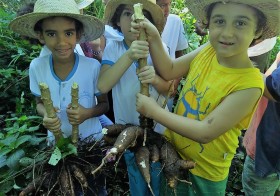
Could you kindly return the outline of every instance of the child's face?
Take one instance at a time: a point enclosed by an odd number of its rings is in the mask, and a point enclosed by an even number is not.
[[[137,39],[134,34],[132,34],[130,30],[131,26],[131,18],[134,13],[134,10],[132,5],[126,5],[120,17],[120,19],[118,23],[117,24],[120,28],[124,36],[124,38],[128,46],[129,45],[130,47],[131,42]]]
[[[231,57],[242,54],[243,55],[247,55],[247,50],[253,39],[258,38],[260,35],[256,35],[257,21],[255,10],[243,4],[227,3],[226,4],[218,3],[213,9],[210,19],[209,26],[209,38],[212,45],[216,51],[218,56],[223,57]]]
[[[47,46],[51,51],[54,59],[60,59],[60,60],[64,59],[73,58],[74,54],[74,49],[76,45],[78,37],[76,30],[75,23],[75,21],[65,17],[51,17],[53,18],[48,18],[43,20],[42,25],[42,32],[39,36],[42,43],[47,45]]]

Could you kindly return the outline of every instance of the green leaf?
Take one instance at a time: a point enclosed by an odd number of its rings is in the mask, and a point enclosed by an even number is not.
[[[19,133],[11,135],[10,135],[3,140],[0,140],[0,144],[1,143],[7,146],[8,146],[12,145],[10,144],[16,142],[17,139],[19,135]]]
[[[7,155],[7,154],[13,150],[13,149],[7,146],[7,147],[2,148],[0,153],[0,157]]]
[[[56,147],[50,158],[49,162],[47,162],[51,165],[55,166],[61,159],[61,152],[58,147]]]
[[[5,182],[0,184],[0,190],[1,190],[0,194],[5,193],[6,193],[12,190],[14,183],[13,181],[7,181]]]
[[[7,158],[7,163],[6,163],[9,168],[15,169],[20,165],[18,164],[20,159],[23,157],[24,157],[25,153],[24,150],[20,149],[16,151],[9,156]]]
[[[0,168],[1,168],[6,165],[6,156],[0,156]]]
[[[33,146],[38,145],[40,144],[38,143],[42,143],[41,142],[46,140],[46,137],[32,137],[29,141],[31,145],[35,145]]]
[[[33,132],[39,130],[39,125],[37,126],[35,126],[27,128],[26,131],[31,132]]]
[[[19,162],[21,166],[26,166],[30,165],[34,163],[34,159],[28,157],[24,157],[20,159]]]
[[[64,151],[63,150],[62,157],[62,158],[66,158],[65,157],[72,154],[77,155],[77,149],[75,145],[74,147],[74,145],[70,143],[71,144],[68,144],[66,149],[68,150]]]
[[[62,149],[66,147],[64,146],[67,146],[70,142],[71,144],[71,137],[66,138],[62,137],[57,141],[56,145],[58,148],[64,150]]]
[[[30,135],[24,135],[20,137],[19,137],[16,142],[15,148],[17,148],[22,144],[26,142],[33,137]]]

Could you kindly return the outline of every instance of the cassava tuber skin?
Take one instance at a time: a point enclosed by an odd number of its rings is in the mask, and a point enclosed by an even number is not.
[[[151,183],[150,168],[149,158],[150,154],[149,149],[145,146],[143,146],[139,148],[135,154],[135,156],[136,162],[141,173],[147,183],[150,190],[152,194],[153,196],[154,194],[150,184]]]
[[[178,182],[180,174],[180,169],[190,169],[194,168],[195,164],[193,161],[182,160],[172,145],[168,142],[167,142],[162,145],[160,153],[160,157],[164,166],[163,171],[167,180],[167,182],[170,188],[174,189],[176,186]],[[190,182],[184,181],[187,183],[191,184]]]
[[[106,156],[102,159],[102,163],[100,164],[98,168],[97,168],[93,171],[92,172],[93,176],[98,170],[102,169],[101,168],[105,163],[107,158],[113,155],[116,155],[123,152],[130,147],[133,147],[136,143],[137,138],[142,135],[143,135],[143,130],[141,127],[137,126],[132,126],[123,130],[119,135],[113,146],[108,152]]]
[[[112,125],[108,125],[103,128],[104,129],[106,129],[106,132],[103,134],[110,137],[116,137],[126,128],[131,126],[133,125],[126,124],[128,125],[118,124],[114,124]]]
[[[80,168],[78,168],[75,164],[71,164],[70,167],[71,170],[75,177],[79,182],[83,188],[84,193],[88,187],[88,183],[85,175]]]
[[[154,144],[150,147],[150,158],[152,162],[158,162],[160,157],[159,151],[158,147]]]

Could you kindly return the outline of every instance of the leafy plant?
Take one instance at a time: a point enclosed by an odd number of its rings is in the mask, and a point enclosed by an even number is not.
[[[5,119],[6,127],[2,131],[0,135],[0,190],[4,190],[5,193],[9,192],[16,185],[20,184],[24,184],[24,181],[30,177],[28,174],[22,182],[17,182],[18,176],[20,176],[22,170],[46,159],[43,153],[38,153],[43,151],[46,147],[46,134],[40,131],[40,127],[41,117],[35,116],[28,116],[24,115],[19,117],[12,117]]]

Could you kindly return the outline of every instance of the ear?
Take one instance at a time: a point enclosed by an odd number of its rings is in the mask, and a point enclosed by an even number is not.
[[[263,29],[262,29],[257,32],[255,32],[254,40],[255,38],[255,40],[260,38],[261,37],[263,33]]]
[[[78,33],[77,31],[76,38],[76,39],[77,44],[80,40],[82,36],[82,32],[80,30]]]
[[[40,43],[44,45],[45,44],[45,40],[43,34],[40,32],[38,32],[38,39]]]

